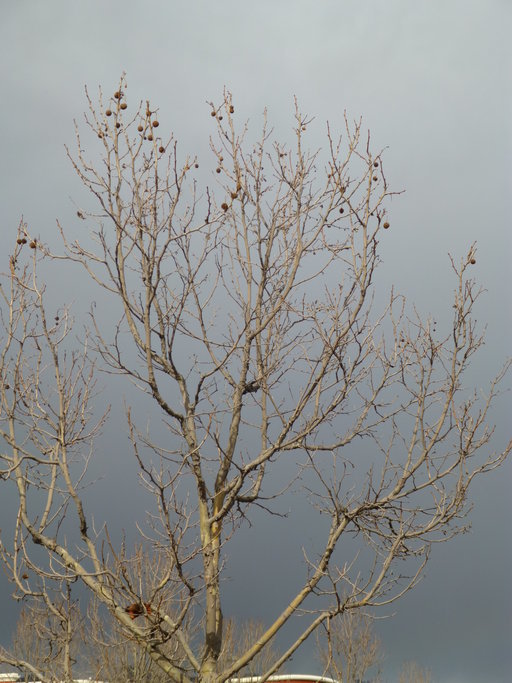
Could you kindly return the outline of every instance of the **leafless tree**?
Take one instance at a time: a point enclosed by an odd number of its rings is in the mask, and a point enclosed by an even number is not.
[[[415,662],[406,662],[402,667],[399,677],[399,683],[431,683],[431,675],[430,671],[421,667]]]
[[[371,680],[375,683],[379,680],[379,669],[383,659],[383,652],[381,642],[374,632],[373,627],[373,618],[361,611],[347,611],[331,619],[328,619],[318,634],[319,642],[318,654],[325,674],[342,683],[359,683],[368,679],[368,675],[371,670],[377,670]],[[324,639],[320,640],[321,635]]]
[[[225,681],[243,669],[264,648],[294,632],[283,652],[263,674],[272,675],[325,620],[358,609],[388,605],[413,587],[420,578],[432,544],[465,529],[469,487],[475,477],[501,465],[512,445],[493,453],[488,413],[504,369],[483,394],[467,390],[464,372],[484,341],[471,314],[480,292],[471,275],[476,248],[452,263],[455,281],[452,324],[439,333],[434,320],[416,313],[395,290],[384,300],[376,285],[380,239],[393,239],[387,214],[390,193],[380,152],[374,153],[358,122],[347,121],[339,139],[328,126],[325,151],[307,152],[305,139],[312,121],[296,109],[293,145],[275,142],[265,114],[262,133],[254,142],[246,125],[238,128],[231,94],[211,107],[213,184],[199,190],[197,158],[180,159],[175,138],[160,136],[166,125],[149,102],[134,110],[127,106],[125,78],[112,98],[90,103],[85,125],[102,151],[102,163],[91,162],[77,126],[77,151],[68,151],[75,171],[96,202],[96,212],[80,208],[77,217],[93,228],[93,239],[73,240],[67,227],[61,226],[65,252],[55,256],[21,224],[1,292],[3,329],[0,368],[1,477],[15,489],[19,506],[12,541],[3,540],[11,575],[19,591],[25,567],[67,580],[79,579],[173,681]],[[223,644],[223,575],[233,537],[257,507],[275,511],[291,486],[311,502],[311,520],[319,520],[314,548],[304,545],[304,572],[292,598],[277,608],[266,630],[233,661],[219,665]],[[110,540],[107,527],[94,528],[82,493],[86,468],[105,417],[95,413],[94,367],[128,377],[163,416],[156,432],[128,406],[127,428],[143,484],[156,508],[140,528],[141,542],[159,552],[164,569],[149,596],[145,585],[134,585],[124,570],[127,554]],[[90,330],[81,348],[74,349],[68,308],[52,314],[37,272],[54,258],[81,265],[105,297],[118,304],[119,322],[103,321],[92,308]],[[168,654],[171,640],[184,655],[183,661]],[[272,566],[262,566],[261,581],[272,581]]]
[[[8,650],[0,647],[0,660],[24,672],[25,680],[37,679],[45,683],[52,681],[73,682],[75,666],[79,661],[83,637],[82,618],[77,601],[72,600],[70,583],[64,581],[59,590],[51,589],[44,583],[38,590],[29,589],[29,577],[26,573],[23,580],[26,585],[24,597],[29,600],[21,610],[12,640],[12,647]]]
[[[258,640],[265,634],[266,628],[262,622],[251,620],[240,622],[230,618],[224,625],[221,651],[219,659],[219,666],[220,670],[229,668],[240,657]],[[237,677],[256,677],[271,668],[280,655],[278,650],[269,642],[264,648],[259,651],[243,669],[237,672]]]

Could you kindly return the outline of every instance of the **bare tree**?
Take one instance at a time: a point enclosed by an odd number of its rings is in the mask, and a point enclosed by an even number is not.
[[[248,620],[241,623],[233,619],[228,619],[224,625],[221,651],[219,659],[219,670],[227,669],[258,641],[265,634],[266,628],[262,621]],[[244,668],[237,672],[237,677],[256,677],[269,670],[280,655],[276,647],[270,642],[253,657]]]
[[[403,664],[399,677],[399,683],[431,683],[431,675],[430,671],[421,667],[415,662],[407,662]]]
[[[381,153],[374,153],[358,122],[345,121],[344,135],[338,138],[327,128],[326,150],[309,154],[304,143],[311,121],[296,109],[293,146],[275,142],[265,116],[262,133],[253,143],[246,125],[238,129],[231,94],[212,107],[213,184],[202,190],[194,179],[199,161],[192,156],[180,161],[174,137],[159,136],[165,126],[148,102],[128,115],[124,77],[113,97],[90,102],[85,124],[102,150],[101,164],[88,159],[78,127],[76,153],[68,152],[75,171],[96,202],[96,212],[80,209],[77,216],[93,228],[93,240],[74,240],[62,225],[65,254],[56,257],[21,224],[1,294],[3,333],[0,353],[2,478],[15,488],[19,504],[13,540],[4,542],[12,578],[19,590],[24,565],[69,580],[78,578],[174,681],[223,681],[237,674],[279,634],[295,633],[264,675],[272,675],[325,620],[350,611],[390,604],[418,583],[433,543],[445,540],[465,528],[469,486],[475,477],[501,465],[512,446],[493,454],[487,416],[504,369],[483,396],[467,390],[463,373],[483,342],[471,312],[481,292],[471,276],[476,249],[451,264],[456,278],[450,329],[437,333],[435,320],[420,315],[392,290],[384,303],[375,286],[381,239],[390,239],[387,205],[390,195]],[[105,527],[94,529],[81,488],[95,438],[106,416],[95,415],[94,365],[126,377],[160,410],[165,436],[127,408],[128,432],[144,486],[156,506],[141,529],[142,542],[160,553],[165,570],[149,596],[145,585],[133,585],[124,572],[124,550],[114,546]],[[223,645],[222,580],[231,540],[256,507],[276,511],[284,491],[301,485],[319,529],[314,547],[304,547],[305,566],[293,597],[277,608],[266,630],[233,661],[219,665]],[[103,293],[118,305],[119,322],[103,321],[92,309],[92,325],[81,349],[73,349],[69,310],[52,315],[36,271],[54,257],[81,265]],[[172,640],[185,656],[176,663],[168,648]],[[163,591],[173,599],[159,605],[159,595]],[[79,535],[69,542],[72,525]]]
[[[373,629],[373,618],[361,611],[347,611],[342,614],[327,620],[325,624],[325,643],[319,641],[318,653],[325,674],[342,683],[360,683],[368,678],[368,673],[373,669],[378,669],[371,680],[376,683],[379,679],[379,668],[383,658],[382,644]]]
[[[72,600],[70,583],[63,582],[59,590],[52,590],[46,585],[36,591],[28,588],[29,578],[26,573],[24,581],[27,585],[24,597],[30,601],[22,608],[12,639],[12,648],[8,651],[0,647],[0,660],[23,671],[26,680],[38,679],[44,682],[57,681],[73,682],[75,666],[79,661],[83,637],[82,618],[77,601]]]

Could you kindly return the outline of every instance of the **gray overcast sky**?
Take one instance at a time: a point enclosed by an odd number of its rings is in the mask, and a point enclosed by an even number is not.
[[[1,243],[9,245],[22,213],[34,233],[49,241],[56,239],[55,218],[71,225],[76,219],[72,199],[83,196],[64,153],[63,143],[73,144],[73,121],[84,109],[84,83],[94,92],[99,84],[110,94],[123,71],[127,72],[130,100],[150,99],[173,129],[184,151],[205,152],[210,130],[206,100],[219,100],[224,85],[232,91],[238,112],[258,125],[264,105],[279,134],[291,126],[294,94],[305,112],[316,117],[310,140],[312,149],[324,143],[325,119],[341,126],[344,109],[354,119],[362,115],[376,148],[389,147],[385,157],[386,176],[394,188],[407,191],[390,206],[392,226],[382,252],[384,263],[379,275],[382,286],[396,285],[424,310],[438,315],[452,291],[447,253],[464,254],[475,239],[478,243],[476,275],[488,290],[478,316],[488,324],[488,339],[470,379],[478,386],[497,369],[511,348],[511,235],[510,214],[512,133],[511,67],[512,3],[508,0],[380,0],[294,1],[136,2],[132,0],[32,1],[0,2],[1,150],[2,211],[0,218]],[[505,683],[510,681],[512,641],[512,557],[510,531],[512,462],[498,473],[487,477],[475,486],[472,532],[436,549],[423,583],[394,607],[396,615],[377,626],[387,654],[385,670],[389,682],[403,659],[413,659],[430,668],[439,683]],[[510,400],[503,401],[495,411],[497,447],[510,438]],[[8,586],[0,593],[1,635],[5,639],[10,607]],[[317,671],[307,649],[295,658],[294,668],[306,673]],[[253,607],[264,619],[265,599]]]

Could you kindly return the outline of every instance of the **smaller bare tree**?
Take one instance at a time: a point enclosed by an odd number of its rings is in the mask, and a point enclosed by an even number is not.
[[[26,681],[36,678],[45,683],[57,680],[71,683],[74,679],[75,667],[79,661],[81,646],[83,639],[83,626],[78,602],[72,599],[70,583],[65,582],[56,590],[43,584],[37,591],[29,588],[29,574],[23,573],[23,580],[27,585],[24,590],[28,602],[22,609],[12,639],[12,647],[8,650],[0,647],[0,661],[17,668],[23,672]]]
[[[240,623],[233,619],[228,619],[224,626],[223,644],[220,656],[220,666],[227,668],[248,650],[264,635],[266,628],[262,622],[255,620],[248,620]],[[237,677],[252,676],[260,676],[272,667],[273,663],[281,657],[272,642],[265,647],[242,669],[237,673]]]
[[[431,676],[431,672],[427,669],[420,667],[416,662],[413,661],[409,662],[405,662],[402,667],[399,677],[399,683],[431,683],[432,679]]]
[[[319,642],[318,654],[325,674],[343,683],[359,683],[364,680],[372,669],[377,671],[371,680],[375,683],[380,680],[380,665],[383,659],[381,642],[374,632],[373,627],[373,619],[365,613],[360,611],[349,611],[327,621],[324,628],[325,642]]]

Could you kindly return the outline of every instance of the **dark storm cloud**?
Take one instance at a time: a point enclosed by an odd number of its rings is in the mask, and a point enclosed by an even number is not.
[[[80,118],[85,106],[83,85],[113,91],[123,70],[127,72],[130,98],[158,103],[162,118],[176,131],[182,152],[208,153],[209,109],[204,101],[220,97],[225,84],[233,91],[238,113],[257,128],[265,105],[279,135],[292,125],[293,96],[297,94],[302,110],[316,117],[309,142],[313,149],[323,144],[326,118],[341,130],[344,109],[352,118],[363,116],[376,148],[390,146],[384,157],[387,176],[394,188],[407,191],[390,205],[392,227],[382,247],[381,287],[395,286],[443,321],[449,320],[449,299],[455,283],[450,276],[447,252],[464,255],[473,241],[478,240],[476,276],[488,290],[477,316],[489,325],[487,343],[469,379],[482,391],[510,349],[511,329],[510,221],[509,214],[512,103],[509,82],[512,64],[510,48],[511,4],[497,1],[291,2],[138,2],[90,0],[86,2],[3,3],[0,14],[2,157],[2,241],[9,244],[22,212],[34,232],[46,240],[56,241],[55,217],[78,231],[74,203],[84,197],[66,158],[63,143],[73,144],[73,117]],[[378,626],[388,657],[385,670],[390,681],[403,659],[413,659],[430,668],[441,683],[504,683],[512,667],[510,652],[511,570],[509,466],[486,478],[475,488],[472,532],[434,550],[424,583],[395,606],[396,615]],[[120,449],[114,425],[103,440],[105,477],[95,494],[98,517],[110,515],[109,480],[121,459],[129,457],[127,442]],[[253,557],[283,554],[281,538],[270,530],[264,541],[252,529],[248,533]],[[494,411],[497,448],[510,438],[509,400]],[[264,619],[279,597],[280,585],[255,595],[254,616]],[[3,639],[7,637],[12,606],[7,585],[0,594]],[[307,648],[295,657],[293,668],[312,672],[317,666]],[[230,608],[235,612],[240,588],[234,583]],[[127,521],[121,516],[112,522],[119,533]],[[136,491],[127,490],[134,506],[137,510]],[[233,557],[233,574],[242,559]],[[3,493],[0,505],[10,505]]]

